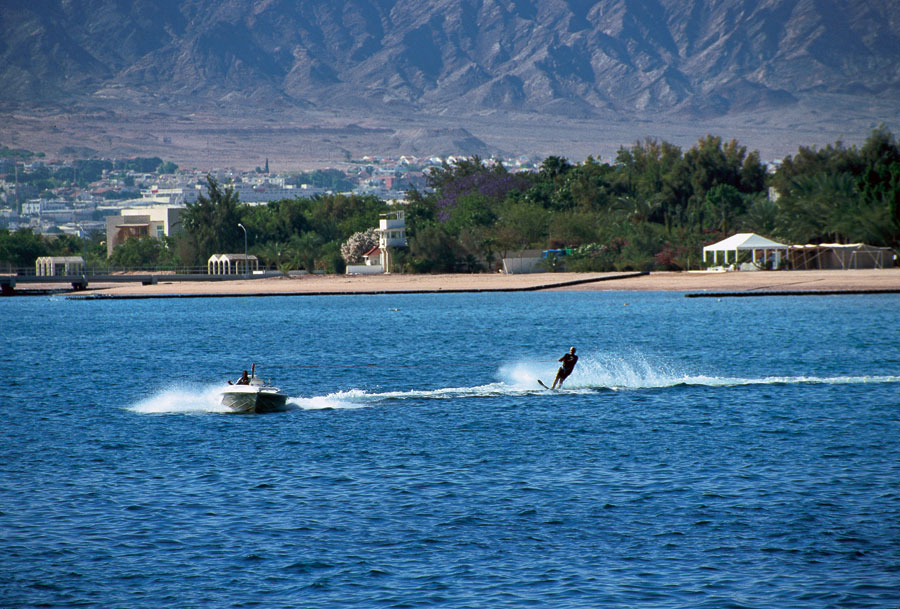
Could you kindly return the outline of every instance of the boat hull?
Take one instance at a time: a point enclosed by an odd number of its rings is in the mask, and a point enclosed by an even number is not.
[[[287,396],[278,391],[264,390],[253,390],[257,388],[248,387],[248,390],[230,390],[223,393],[222,398],[222,404],[228,408],[231,412],[244,414],[272,412],[281,410],[285,407]]]

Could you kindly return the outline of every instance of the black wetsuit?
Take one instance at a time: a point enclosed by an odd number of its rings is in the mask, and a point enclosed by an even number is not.
[[[573,371],[578,359],[578,356],[571,353],[567,353],[558,360],[562,362],[562,364],[558,372],[558,376],[560,381],[568,377]]]

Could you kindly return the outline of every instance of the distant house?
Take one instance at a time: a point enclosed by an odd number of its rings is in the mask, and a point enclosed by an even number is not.
[[[380,264],[381,260],[381,250],[377,245],[362,255],[364,264],[371,266],[376,264]]]
[[[346,268],[346,274],[380,274],[384,272],[384,268],[381,263],[383,252],[379,246],[374,246],[362,255],[363,264],[348,265]]]
[[[163,205],[123,209],[120,216],[110,216],[106,217],[107,255],[111,256],[115,247],[123,243],[129,238],[135,237],[140,238],[149,237],[157,239],[174,235],[181,231],[181,219],[185,208],[178,206],[169,206]]]
[[[391,248],[406,247],[407,243],[405,221],[405,212],[401,209],[384,214],[380,216],[378,232],[379,244],[362,255],[364,264],[348,265],[346,269],[346,274],[366,274],[389,273],[391,268]]]

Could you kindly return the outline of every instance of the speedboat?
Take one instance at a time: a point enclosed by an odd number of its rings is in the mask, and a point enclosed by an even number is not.
[[[255,365],[253,363],[251,375],[243,385],[240,379],[236,384],[230,384],[222,390],[222,404],[228,408],[234,413],[263,413],[283,410],[288,396],[278,388],[271,385],[255,375]]]

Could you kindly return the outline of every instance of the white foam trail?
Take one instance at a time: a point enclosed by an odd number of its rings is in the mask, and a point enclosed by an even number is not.
[[[849,376],[819,377],[807,376],[747,378],[684,374],[668,363],[654,361],[637,353],[626,357],[615,355],[583,356],[574,372],[566,381],[563,394],[591,394],[601,390],[630,390],[657,389],[680,386],[733,387],[748,385],[829,384],[900,383],[900,376]],[[540,361],[521,361],[502,365],[498,372],[498,381],[490,384],[468,387],[452,387],[424,390],[373,392],[357,389],[337,392],[321,396],[291,398],[288,402],[307,410],[365,408],[392,401],[488,398],[506,396],[524,396],[547,393],[536,384],[538,377],[548,383],[554,378],[557,367],[556,362]]]
[[[674,366],[633,352],[627,356],[604,354],[582,356],[574,372],[566,381],[563,394],[590,394],[602,390],[621,391],[664,388],[680,386],[733,387],[756,385],[832,384],[841,385],[900,383],[900,376],[858,376],[848,375],[828,377],[806,376],[779,376],[748,378],[685,373]],[[496,382],[477,386],[379,392],[369,392],[363,389],[353,389],[316,396],[288,398],[288,406],[304,410],[357,409],[394,401],[486,398],[508,396],[525,396],[546,393],[536,384],[539,378],[548,384],[552,382],[557,369],[557,362],[533,360],[505,364],[498,370]],[[184,385],[162,391],[129,407],[134,412],[149,414],[204,412],[222,413],[231,412],[221,402],[221,385]]]
[[[539,389],[533,379],[528,388],[511,386],[504,383],[493,383],[485,385],[469,387],[452,387],[429,390],[417,390],[378,392],[372,392],[356,389],[306,398],[296,397],[290,398],[288,402],[306,410],[323,409],[345,409],[362,408],[389,401],[398,401],[414,399],[430,400],[481,398],[515,395],[525,395],[538,392]]]
[[[146,414],[185,413],[198,412],[229,412],[228,408],[221,404],[221,385],[203,386],[180,385],[180,386],[162,391],[129,407],[131,411]]]
[[[366,406],[366,392],[361,390],[352,390],[333,393],[322,396],[316,396],[307,398],[299,397],[292,397],[288,399],[288,403],[305,410],[346,409],[362,408]]]
[[[755,385],[787,385],[810,384],[849,385],[858,384],[871,384],[900,383],[900,376],[843,376],[827,377],[805,376],[788,376],[753,378],[723,377],[715,377],[698,376],[694,377],[686,377],[678,384],[691,385],[702,385],[714,387],[725,387]]]
[[[684,385],[693,386],[728,387],[747,385],[819,384],[844,384],[900,383],[900,376],[864,376],[844,375],[829,377],[808,376],[738,377],[720,377],[712,375],[687,373],[666,362],[647,357],[639,353],[632,353],[626,356],[615,354],[601,354],[582,356],[574,372],[565,382],[565,390],[594,389],[630,390],[664,388]],[[557,363],[542,361],[525,361],[503,365],[499,371],[499,377],[509,386],[515,388],[529,388],[534,386],[539,378],[549,385],[556,375]]]
[[[572,375],[566,380],[564,386],[567,390],[582,389],[598,389],[647,388],[668,386],[683,383],[683,378],[670,370],[668,366],[658,363],[652,363],[646,358],[637,353],[626,358],[620,356],[602,355],[582,356]],[[541,379],[547,385],[551,384],[558,368],[558,363],[551,361],[529,361],[506,364],[500,368],[499,375],[504,382],[515,387],[531,388],[536,385],[537,379]]]

